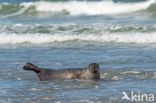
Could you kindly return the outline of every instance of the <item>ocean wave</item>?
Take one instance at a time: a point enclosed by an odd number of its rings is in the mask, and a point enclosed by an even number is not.
[[[106,34],[81,34],[77,35],[67,34],[9,34],[1,33],[0,36],[0,44],[22,44],[26,43],[35,44],[49,44],[56,43],[73,42],[71,43],[78,42],[89,42],[94,43],[98,42],[105,43],[128,43],[145,44],[156,44],[156,33],[136,33],[124,34],[120,33]]]
[[[156,44],[156,25],[143,25],[129,24],[125,25],[117,24],[97,24],[87,25],[67,24],[50,24],[46,25],[40,24],[15,24],[9,25],[11,24],[8,24],[4,25],[0,25],[0,44],[27,44],[46,44],[61,43],[68,42],[66,43],[89,42],[112,43],[133,43],[140,44],[138,43],[145,44]]]
[[[126,33],[124,34],[130,33],[141,32],[147,33],[151,33],[156,32],[156,25],[148,25],[130,24],[123,25],[119,24],[107,24],[103,23],[101,24],[83,25],[79,25],[72,23],[74,24],[46,24],[48,25],[40,24],[24,24],[21,23],[17,24],[12,24],[0,25],[0,33],[5,33],[12,34],[10,33],[17,34],[57,34],[55,33],[62,34],[93,34],[116,33]]]
[[[43,1],[31,2],[25,2],[18,4],[12,4],[4,3],[0,5],[0,17],[9,17],[22,15],[23,16],[31,16],[33,15],[46,17],[45,16],[60,14],[63,15],[112,15],[128,13],[140,11],[145,10],[152,10],[153,12],[156,11],[150,8],[154,8],[156,1],[154,0],[149,0],[147,1],[138,2],[130,3],[126,3],[118,2],[116,3],[112,1],[76,1],[58,2]],[[154,7],[151,7],[152,6]]]

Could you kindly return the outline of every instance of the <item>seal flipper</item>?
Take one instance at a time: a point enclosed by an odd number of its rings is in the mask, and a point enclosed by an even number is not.
[[[30,63],[26,63],[26,65],[22,68],[25,70],[31,70],[37,73],[38,73],[42,70],[41,69],[34,65]]]

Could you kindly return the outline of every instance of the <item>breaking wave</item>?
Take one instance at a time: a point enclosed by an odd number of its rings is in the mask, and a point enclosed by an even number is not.
[[[48,34],[19,34],[21,35],[15,34],[5,34],[5,33],[0,35],[0,44],[17,44],[26,43],[39,44],[43,44],[60,43],[75,41],[78,41],[83,42],[81,41],[88,42],[100,42],[105,43],[105,42],[122,43],[141,43],[143,44],[156,43],[156,33],[152,33],[152,34],[145,33],[125,34],[116,34],[118,33],[112,34],[102,34],[96,35],[98,34],[91,34],[89,35],[85,34],[77,35],[73,35],[63,34],[65,35],[55,34],[52,35]]]
[[[118,2],[108,1],[72,1],[60,2],[62,1],[56,2],[45,1],[29,2],[25,2],[18,4],[12,4],[6,3],[0,4],[0,17],[3,18],[15,16],[41,16],[46,17],[44,16],[59,15],[99,15],[112,15],[128,13],[142,11],[155,12],[156,10],[155,8],[156,4],[155,5],[156,1],[154,0],[150,0],[146,1],[129,3]]]
[[[66,43],[85,42],[89,42],[112,43],[133,43],[140,44],[138,43],[145,44],[156,44],[156,25],[143,25],[145,26],[139,25],[134,25],[136,24],[130,25],[125,25],[105,24],[85,25],[68,24],[70,25],[55,25],[29,24],[13,24],[11,25],[1,25],[0,28],[0,43],[1,45],[10,44],[48,44],[59,43],[63,43],[68,42]]]

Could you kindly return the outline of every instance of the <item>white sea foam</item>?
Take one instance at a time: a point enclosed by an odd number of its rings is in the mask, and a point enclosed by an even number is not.
[[[136,71],[125,71],[127,72],[124,72],[120,73],[125,75],[126,74],[140,74],[142,72]]]
[[[124,34],[120,33],[106,34],[81,34],[77,35],[69,34],[52,34],[54,35],[48,34],[7,34],[4,33],[0,34],[0,44],[17,44],[24,43],[41,44],[47,44],[57,42],[62,42],[75,41],[79,41],[96,42],[100,42],[104,43],[106,42],[123,43],[138,43],[145,44],[156,43],[156,33],[149,33],[151,34],[145,33],[134,33]]]
[[[147,9],[152,4],[156,2],[155,0],[148,0],[148,1],[133,3],[124,3],[118,2],[120,3],[115,3],[112,1],[96,1],[92,2],[82,1],[77,1],[59,2],[49,2],[43,1],[35,2],[21,3],[20,5],[29,8],[27,7],[34,6],[36,10],[36,11],[43,12],[61,12],[65,11],[67,12],[71,15],[83,15],[81,14],[90,15],[102,15],[117,14],[128,13],[137,11]]]

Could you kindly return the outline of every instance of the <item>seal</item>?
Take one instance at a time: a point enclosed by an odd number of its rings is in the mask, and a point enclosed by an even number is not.
[[[49,80],[64,79],[100,79],[100,72],[99,65],[96,63],[92,63],[86,68],[78,68],[66,69],[58,70],[50,69],[46,69],[40,68],[36,66],[31,63],[26,63],[26,65],[22,68],[25,70],[29,70],[33,71],[37,73],[37,75],[41,81]]]

